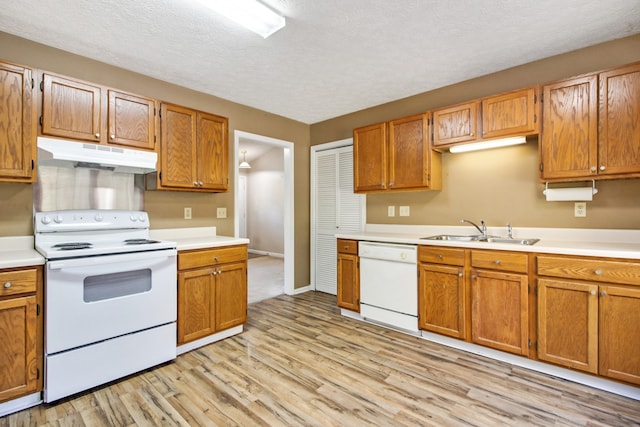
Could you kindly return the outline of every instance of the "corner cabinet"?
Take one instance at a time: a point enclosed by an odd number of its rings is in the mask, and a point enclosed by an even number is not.
[[[204,192],[226,192],[228,188],[228,119],[226,118],[180,106],[163,103],[161,107],[161,137],[160,162],[158,172],[147,176],[147,189],[159,189]]]
[[[42,390],[43,336],[42,332],[43,326],[41,306],[42,306],[42,266],[25,268],[0,270],[0,334],[2,341],[0,348],[0,403],[9,400],[24,396]]]
[[[178,252],[178,297],[177,344],[181,345],[245,323],[247,318],[247,245],[182,251]]]
[[[640,178],[640,128],[637,124],[640,113],[640,62],[596,74],[587,75],[548,84],[543,87],[543,128],[540,146],[540,179],[550,181],[561,181],[624,178]]]
[[[94,84],[51,74],[45,72],[41,77],[42,103],[41,130],[42,134],[55,137],[76,139],[101,144],[113,145],[155,151],[156,147],[158,101]]]
[[[538,323],[539,359],[634,384],[640,384],[640,352],[637,347],[640,342],[640,264],[636,261],[625,261],[605,259],[539,255],[537,259],[538,287]]]
[[[462,339],[467,338],[467,314],[468,300],[465,276],[465,267],[466,250],[452,248],[419,246],[418,253],[419,260],[418,271],[419,276],[418,289],[418,323],[420,329]]]
[[[431,147],[429,112],[360,128],[354,130],[354,192],[359,193],[368,193],[392,191],[441,190],[441,162],[440,153],[434,151]]]
[[[354,240],[337,239],[337,306],[356,312],[360,312],[360,307],[359,300],[360,296],[359,269],[358,242]]]
[[[35,86],[32,70],[21,66],[0,61],[0,154],[0,181],[13,182],[25,182],[29,183],[35,181],[35,172],[37,121],[36,117]]]

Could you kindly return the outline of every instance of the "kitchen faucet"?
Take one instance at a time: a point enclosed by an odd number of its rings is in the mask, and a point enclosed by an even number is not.
[[[482,220],[480,221],[481,225],[481,227],[480,227],[472,221],[464,219],[460,219],[460,223],[468,223],[474,226],[481,234],[482,239],[487,237],[487,230],[485,222]]]

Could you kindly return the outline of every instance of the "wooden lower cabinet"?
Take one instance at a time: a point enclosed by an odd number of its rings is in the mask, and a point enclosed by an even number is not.
[[[465,256],[465,249],[441,248],[437,247],[431,248],[420,246],[419,252],[418,315],[418,324],[420,329],[462,339],[466,338],[466,302],[464,266]]]
[[[358,248],[358,242],[354,240],[337,239],[337,306],[357,312],[361,311],[359,302],[360,294],[360,284]]]
[[[42,318],[40,306],[42,279],[42,267],[31,267],[27,269],[0,270],[0,343],[0,403],[12,399],[18,398],[42,390]]]
[[[178,337],[178,346],[245,323],[247,318],[247,249],[246,245],[210,249],[187,251],[180,251],[178,257],[178,319],[177,323]]]

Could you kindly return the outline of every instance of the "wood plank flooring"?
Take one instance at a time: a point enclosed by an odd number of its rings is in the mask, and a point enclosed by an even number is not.
[[[51,405],[43,405],[0,418],[0,426],[254,426],[592,426],[640,426],[640,402],[435,344],[425,340],[340,316],[333,295],[310,292],[293,297],[284,295],[249,305],[249,319],[244,333],[180,356],[175,361]]]

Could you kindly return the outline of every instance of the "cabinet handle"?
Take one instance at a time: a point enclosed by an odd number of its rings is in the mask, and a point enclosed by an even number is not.
[[[601,291],[600,295],[603,297],[604,297],[608,294],[604,291]]]
[[[458,273],[458,277],[463,277],[463,273]]]
[[[201,180],[200,182],[199,180],[198,185],[202,187],[203,186],[203,182]]]
[[[591,290],[590,293],[592,295],[596,295],[596,291],[595,290]]]
[[[111,134],[110,138],[113,140],[114,138],[115,140],[115,134]]]
[[[469,136],[473,137],[474,135],[472,131],[471,133],[470,131]]]
[[[215,275],[213,276],[217,275],[217,271],[214,270],[212,273],[212,275]]]
[[[594,173],[596,172],[596,167],[594,166],[593,165],[590,169],[591,172]]]
[[[500,260],[496,260],[493,262],[497,265],[500,265],[501,263],[501,261]]]
[[[602,271],[600,269],[596,269],[594,272],[594,274],[599,275],[601,275]]]
[[[600,166],[600,171],[603,171],[607,168],[603,165]]]
[[[218,256],[214,256],[214,261],[216,262],[220,261],[219,260]]]
[[[100,138],[100,133],[96,133],[95,136],[95,138]]]
[[[7,282],[5,283],[4,284],[4,288],[8,289],[9,288],[12,286],[11,282]]]

